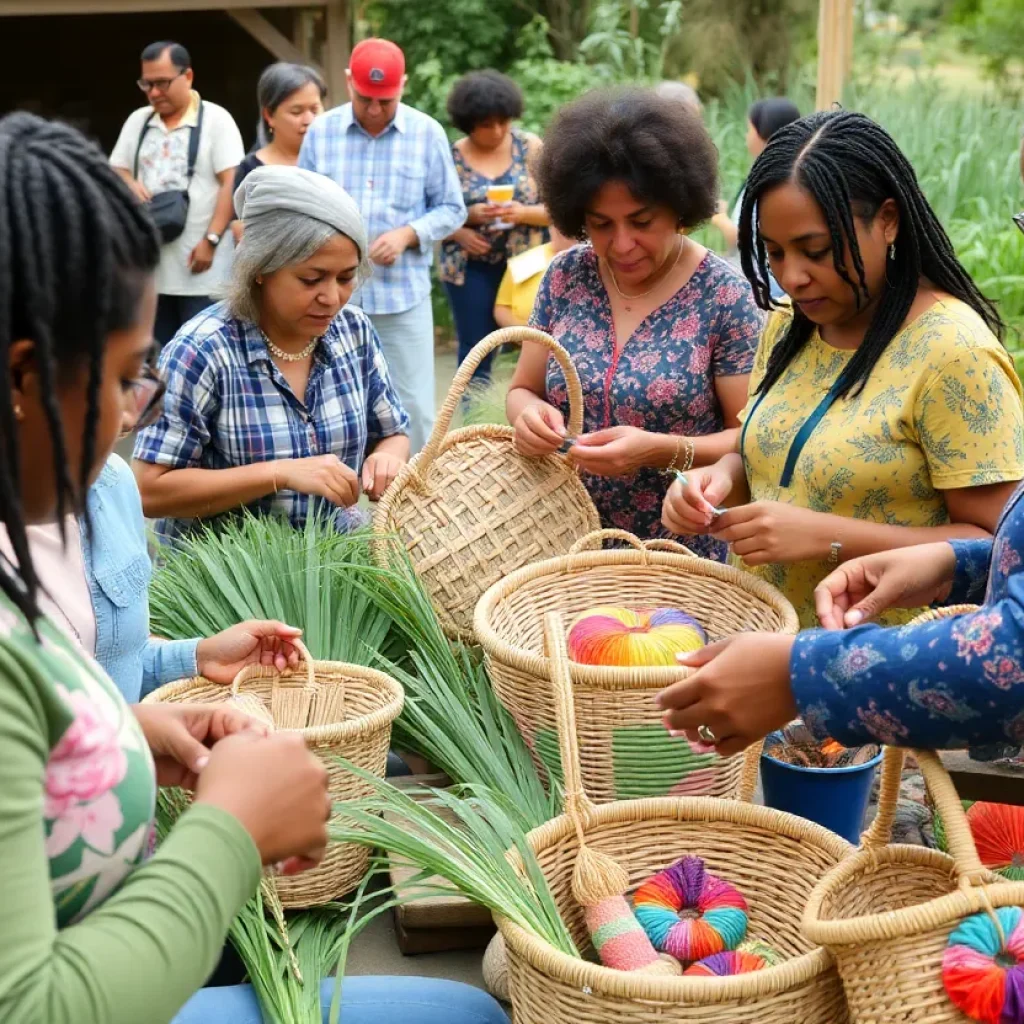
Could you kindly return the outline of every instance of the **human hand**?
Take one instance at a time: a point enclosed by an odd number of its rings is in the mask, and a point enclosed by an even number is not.
[[[127,182],[130,188],[140,202],[147,203],[152,199],[152,195],[143,183],[137,179],[132,179]]]
[[[497,219],[506,224],[519,225],[523,223],[527,215],[528,208],[526,204],[514,200],[494,207],[497,212]]]
[[[502,207],[486,202],[482,202],[470,205],[467,209],[467,218],[465,224],[474,226],[486,225],[501,217]]]
[[[650,434],[636,427],[621,425],[579,436],[568,455],[578,467],[589,473],[606,477],[617,477],[631,474],[641,467],[649,464],[655,455]]]
[[[836,569],[817,586],[814,593],[816,610],[822,626],[828,629],[851,628],[893,607],[916,608],[928,605],[949,595],[957,560],[952,546],[946,542],[936,542],[880,552],[848,561]]]
[[[727,542],[747,567],[773,563],[789,563],[810,560],[823,560],[828,557],[834,534],[827,533],[829,516],[786,503],[760,501],[737,507],[722,514],[711,526],[710,532],[716,539]]]
[[[687,471],[683,479],[677,478],[670,487],[663,502],[662,523],[671,532],[680,535],[706,534],[717,516],[716,507],[721,506],[733,489],[733,478],[720,461],[712,465]]]
[[[404,226],[387,232],[379,236],[372,244],[369,251],[369,258],[373,263],[383,266],[392,266],[403,252],[413,244],[411,236],[413,230]]]
[[[204,237],[195,247],[190,254],[187,263],[192,274],[198,274],[206,272],[212,265],[215,253],[214,246]]]
[[[406,460],[392,453],[376,451],[368,456],[364,462],[362,470],[362,487],[368,498],[372,501],[378,501],[382,496],[406,463]]]
[[[356,504],[359,496],[359,481],[354,471],[342,462],[336,455],[330,454],[303,458],[279,460],[275,463],[278,488],[284,490],[292,490],[302,494],[322,496],[337,505],[346,507]]]
[[[252,837],[264,865],[285,863],[282,873],[289,874],[314,866],[322,859],[327,841],[327,825],[331,812],[327,772],[322,763],[308,751],[300,734],[292,730],[261,736],[253,734],[231,736],[218,743],[211,751],[196,788],[195,803],[215,806],[233,815]]]
[[[698,670],[687,678],[670,686],[657,695],[656,702],[664,712],[663,721],[672,735],[683,734],[700,749],[707,749],[697,730],[701,725],[710,730],[715,739],[713,749],[723,756],[735,754],[796,718],[798,711],[791,689],[789,666],[794,637],[776,634],[742,633],[676,658],[682,666]]]
[[[198,778],[208,763],[213,745],[231,735],[248,732],[261,736],[269,732],[266,725],[230,705],[176,704],[135,704],[132,709],[141,727],[154,759],[158,785],[194,789]]]
[[[276,621],[249,620],[238,624],[213,636],[200,641],[197,650],[197,662],[199,674],[215,683],[230,684],[242,669],[249,665],[260,664],[274,667],[280,672],[296,667],[300,661],[298,650],[292,642],[301,636],[301,630]]]
[[[470,228],[462,228],[453,233],[452,237],[469,255],[479,257],[487,254],[491,249],[491,242],[483,234]]]
[[[529,405],[521,412],[514,425],[516,450],[522,455],[537,457],[553,453],[559,450],[567,435],[563,416],[559,410],[545,402],[538,401]]]

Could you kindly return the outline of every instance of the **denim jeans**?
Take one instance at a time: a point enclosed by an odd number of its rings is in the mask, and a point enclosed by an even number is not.
[[[437,979],[410,977],[361,976],[344,979],[340,1020],[344,1024],[509,1024],[508,1019],[498,1003],[483,991],[464,984]],[[239,985],[219,988],[205,988],[196,993],[174,1019],[171,1024],[264,1024],[257,1001],[250,985]],[[334,989],[334,979],[322,981],[323,1022],[328,1022],[330,1004]]]
[[[157,313],[154,328],[154,338],[161,347],[169,342],[183,325],[211,305],[214,300],[209,296],[184,296],[161,294],[158,297]]]
[[[498,327],[493,314],[495,302],[506,267],[506,263],[490,264],[468,259],[464,285],[444,284],[452,311],[458,340],[458,360],[460,365],[475,345]],[[484,360],[474,375],[474,382],[485,384],[489,381],[493,354]]]

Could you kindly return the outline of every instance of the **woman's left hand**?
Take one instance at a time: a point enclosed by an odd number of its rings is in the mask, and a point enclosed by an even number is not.
[[[654,456],[651,435],[637,427],[621,425],[586,434],[580,435],[569,451],[569,458],[584,471],[596,475],[608,477],[625,476],[650,463]]]
[[[262,722],[229,705],[183,704],[139,704],[132,707],[155,761],[157,782],[160,787],[178,786],[194,790],[199,775],[209,759],[209,748],[229,735],[251,732],[266,737],[270,729]]]
[[[370,501],[379,501],[407,461],[392,453],[377,451],[370,454],[364,462],[361,476],[363,489]]]
[[[655,700],[664,713],[663,722],[672,734],[683,733],[692,743],[704,745],[697,729],[703,725],[715,737],[714,750],[723,756],[735,754],[798,717],[798,710],[791,691],[789,666],[794,637],[775,634],[746,634],[735,636],[677,658],[682,666],[698,669],[691,676],[663,690]]]
[[[804,508],[780,502],[758,501],[732,509],[722,514],[714,523],[710,533],[715,539],[727,542],[733,552],[748,566],[827,559],[834,536],[826,536],[827,516]]]
[[[280,673],[299,664],[299,653],[293,642],[301,637],[302,630],[276,621],[249,620],[199,642],[197,649],[197,663],[199,674],[215,683],[229,685],[243,668],[255,664],[274,666]]]

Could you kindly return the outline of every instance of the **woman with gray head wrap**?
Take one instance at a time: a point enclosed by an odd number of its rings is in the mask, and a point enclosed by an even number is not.
[[[187,531],[195,519],[216,517],[246,507],[256,512],[284,514],[299,527],[315,505],[328,507],[342,530],[362,520],[354,508],[362,489],[372,501],[379,498],[408,458],[408,419],[395,392],[374,328],[362,310],[346,304],[369,272],[366,231],[355,202],[334,180],[297,168],[276,166],[255,169],[235,193],[235,209],[245,226],[225,300],[189,322],[163,351],[159,362],[168,386],[161,419],[141,433],[134,451],[146,515],[158,518],[157,535],[167,540]]]

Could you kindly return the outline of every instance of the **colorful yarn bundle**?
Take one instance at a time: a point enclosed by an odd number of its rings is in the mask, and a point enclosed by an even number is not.
[[[1003,907],[994,911],[1000,928],[986,911],[967,918],[952,932],[943,960],[942,977],[947,994],[958,1009],[972,1020],[988,1024],[1024,1024],[1024,911],[1018,907]]]
[[[755,954],[736,950],[717,953],[703,959],[693,964],[683,972],[684,976],[708,976],[723,977],[753,972],[763,969],[767,966],[767,962],[760,956]]]
[[[969,804],[965,802],[967,819],[980,859],[984,866],[1013,881],[1024,881],[1024,807],[987,802],[977,802]],[[940,815],[936,812],[934,823],[935,840],[940,849],[946,851],[945,830]]]
[[[667,869],[653,876],[638,888],[633,900],[634,914],[655,947],[684,963],[702,960],[714,954],[735,949],[745,937],[747,926],[747,904],[743,896],[730,884],[708,873],[701,858],[687,855]]]
[[[784,962],[785,957],[769,944],[760,939],[748,937],[736,947],[738,951],[753,954],[763,960],[768,967],[775,966]]]
[[[695,618],[678,609],[664,608],[631,609],[607,606],[590,609],[576,620],[568,632],[567,645],[571,659],[580,664],[622,667],[637,666],[676,666],[676,654],[697,650],[707,644],[707,637],[703,628]]]

